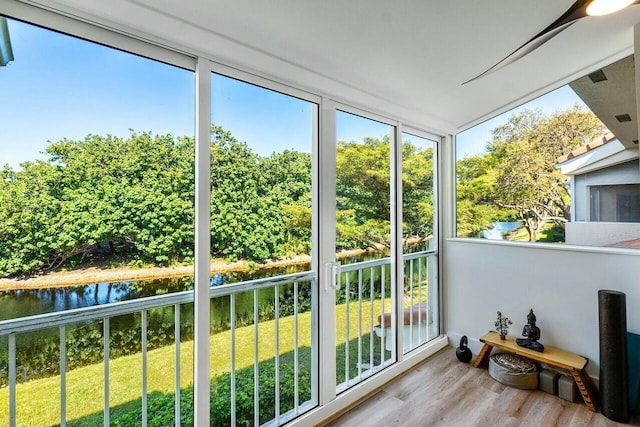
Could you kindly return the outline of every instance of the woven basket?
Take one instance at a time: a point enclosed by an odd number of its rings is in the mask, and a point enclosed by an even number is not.
[[[521,389],[538,389],[538,367],[533,361],[510,353],[499,353],[490,357],[488,371],[491,377],[497,381],[508,386]]]

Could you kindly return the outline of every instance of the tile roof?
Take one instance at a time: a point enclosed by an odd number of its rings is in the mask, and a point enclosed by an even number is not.
[[[561,156],[557,158],[557,163],[562,163],[588,152],[598,147],[606,144],[611,141],[616,139],[615,135],[611,133],[608,133],[603,136],[595,139],[586,145],[578,148],[565,155]]]
[[[614,244],[608,245],[606,246],[611,247],[619,248],[636,249],[640,249],[640,238],[636,238],[638,239],[633,239],[619,242]]]

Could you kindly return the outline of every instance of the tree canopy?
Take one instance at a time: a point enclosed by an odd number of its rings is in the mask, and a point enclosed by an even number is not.
[[[490,223],[510,218],[520,221],[528,233],[530,241],[535,241],[544,224],[550,222],[562,224],[570,218],[570,198],[567,179],[555,165],[558,157],[586,144],[605,132],[606,128],[593,113],[576,106],[569,109],[545,115],[540,111],[527,109],[510,117],[506,123],[493,130],[493,140],[489,143],[485,154],[459,160],[457,164],[458,192],[458,230],[460,235],[472,235],[488,227]]]
[[[194,236],[194,138],[133,132],[127,137],[89,135],[82,140],[63,140],[51,143],[45,150],[46,160],[23,163],[17,172],[6,166],[0,171],[0,277],[22,275],[51,270],[60,266],[72,267],[99,254],[108,258],[117,255],[129,262],[162,265],[193,262]],[[244,259],[258,262],[277,257],[309,253],[311,247],[312,159],[309,153],[287,150],[262,157],[221,127],[213,125],[211,146],[211,255],[229,260]],[[368,138],[361,142],[340,142],[337,149],[338,249],[367,248],[389,240],[390,228],[389,140]],[[405,227],[407,235],[430,236],[433,224],[432,151],[405,144],[403,149],[406,165],[403,175],[406,202]]]

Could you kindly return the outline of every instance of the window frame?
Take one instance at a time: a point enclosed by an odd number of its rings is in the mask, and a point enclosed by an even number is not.
[[[9,1],[3,3],[0,15],[70,36],[195,72],[195,184],[196,188],[195,207],[195,302],[194,365],[194,414],[197,424],[209,425],[210,384],[209,371],[209,297],[210,275],[208,268],[210,256],[209,245],[210,162],[211,72],[220,74],[316,104],[315,125],[317,130],[312,151],[312,202],[314,207],[312,222],[312,269],[317,272],[319,290],[328,279],[322,266],[321,239],[326,240],[321,234],[320,214],[331,216],[332,210],[321,207],[321,202],[331,196],[331,191],[319,188],[321,182],[335,181],[335,114],[340,111],[384,123],[394,128],[394,142],[390,151],[390,187],[394,207],[391,211],[392,235],[392,263],[396,280],[395,294],[397,314],[394,319],[396,331],[398,317],[402,315],[401,299],[403,269],[397,268],[398,260],[402,260],[402,185],[402,163],[401,148],[403,132],[434,141],[434,236],[437,253],[441,245],[441,171],[440,146],[448,136],[439,136],[423,130],[411,122],[374,112],[378,106],[370,105],[366,108],[355,107],[358,102],[340,101],[320,92],[312,92],[269,76],[267,72],[255,73],[228,65],[196,52],[190,52],[166,42],[151,38],[108,21],[102,22],[67,12],[64,7],[59,8]],[[396,375],[406,368],[396,366],[405,359],[416,360],[420,355],[424,358],[446,345],[446,337],[409,355],[403,355],[401,334],[396,333],[397,338],[393,367],[379,373],[343,397],[342,402],[347,405],[365,394],[390,375]],[[315,339],[319,349],[320,359],[317,364],[319,384],[315,385],[313,392],[320,410],[311,415],[311,419],[334,409],[335,404],[327,405],[335,399],[335,374],[332,391],[327,392],[327,384],[323,382],[323,375],[331,371],[324,366],[323,341],[335,353],[335,339],[327,342],[322,328],[315,328]],[[442,331],[443,309],[442,286],[438,273],[439,327]],[[319,304],[317,326],[322,325],[322,307],[327,301],[321,294],[314,300]],[[319,167],[329,156],[333,156],[334,171],[324,171]],[[306,423],[304,415],[292,423]],[[442,260],[438,257],[438,272],[442,269]],[[381,99],[379,105],[387,105]],[[335,203],[335,187],[332,198]]]

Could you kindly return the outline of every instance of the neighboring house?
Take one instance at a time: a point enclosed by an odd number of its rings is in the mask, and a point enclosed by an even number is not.
[[[626,247],[636,247],[640,239],[640,172],[638,147],[627,148],[611,133],[558,159],[558,165],[563,174],[570,176],[570,191],[572,202],[571,221],[566,224],[565,240],[567,244]]]

